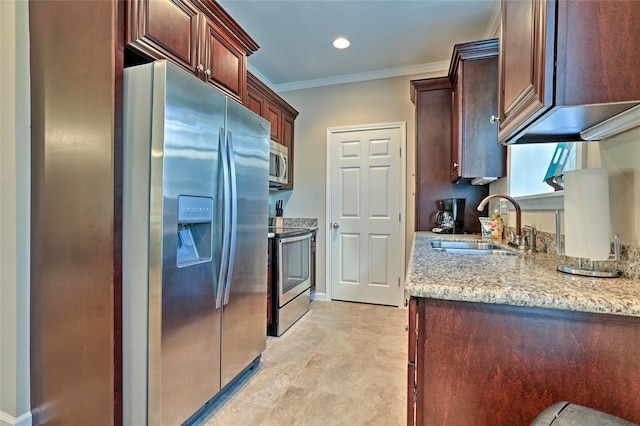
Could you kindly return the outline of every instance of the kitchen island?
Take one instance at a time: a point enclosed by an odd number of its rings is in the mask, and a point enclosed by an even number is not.
[[[418,232],[415,237],[406,280],[406,291],[409,303],[409,374],[408,423],[422,425],[529,425],[539,412],[556,402],[567,401],[607,412],[636,423],[640,423],[640,283],[624,278],[602,279],[570,276],[556,271],[559,258],[553,255],[520,253],[516,256],[440,253],[431,247],[431,240],[478,239],[478,236],[440,235]],[[571,259],[559,259],[566,264]]]

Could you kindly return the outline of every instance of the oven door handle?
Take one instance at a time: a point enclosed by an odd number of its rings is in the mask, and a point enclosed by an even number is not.
[[[293,236],[283,236],[278,239],[280,243],[288,243],[306,239],[310,240],[311,234],[311,232],[309,232],[304,234]]]

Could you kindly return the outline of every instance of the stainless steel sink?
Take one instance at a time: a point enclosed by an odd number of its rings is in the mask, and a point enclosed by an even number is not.
[[[507,250],[505,250],[497,245],[490,243],[475,242],[445,241],[432,241],[431,245],[434,250],[447,253],[458,254],[494,255],[495,256],[514,256],[517,254]]]

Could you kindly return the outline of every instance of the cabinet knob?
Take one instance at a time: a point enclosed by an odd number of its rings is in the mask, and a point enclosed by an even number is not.
[[[332,229],[338,229],[340,225],[338,224],[340,223],[332,223],[332,225],[330,225],[334,228]]]
[[[404,326],[404,330],[407,332],[409,329],[409,327],[406,323]]]
[[[210,69],[206,69],[205,72],[205,73],[207,76],[211,76],[211,71]]]
[[[203,72],[204,70],[204,66],[202,64],[198,64],[197,69],[198,72]]]
[[[455,162],[453,164],[454,169],[455,168],[459,167],[459,163]]]
[[[497,116],[493,115],[490,118],[490,122],[493,124],[498,123],[500,120],[501,119]]]

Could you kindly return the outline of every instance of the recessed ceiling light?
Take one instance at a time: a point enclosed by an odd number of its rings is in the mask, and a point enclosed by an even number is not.
[[[350,41],[345,38],[341,37],[337,38],[333,41],[333,46],[336,48],[340,49],[344,49],[350,46]]]

